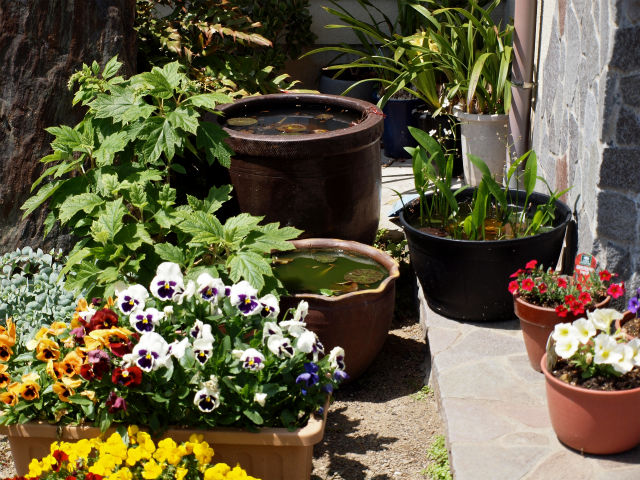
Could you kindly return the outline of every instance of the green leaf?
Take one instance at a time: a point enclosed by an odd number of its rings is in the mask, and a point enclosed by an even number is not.
[[[220,164],[228,168],[230,165],[233,152],[228,145],[224,142],[224,138],[228,137],[228,134],[218,125],[211,122],[202,121],[199,125],[196,140],[196,146],[205,150],[207,161],[211,166],[217,158]]]
[[[126,224],[118,233],[115,237],[114,242],[118,244],[126,245],[126,247],[133,251],[137,250],[144,244],[153,245],[153,241],[146,229],[144,224],[140,223],[133,223],[129,224]]]
[[[467,95],[467,105],[471,105],[474,97],[476,93],[476,88],[486,60],[489,56],[495,55],[492,53],[483,53],[475,62],[471,73]]]
[[[148,138],[143,147],[142,151],[146,160],[153,163],[157,161],[163,152],[169,161],[175,156],[176,145],[180,144],[181,140],[176,134],[169,121],[165,119],[160,124],[156,124],[155,127],[148,131]]]
[[[98,166],[112,165],[116,153],[123,151],[128,142],[127,133],[124,131],[120,131],[106,137],[101,143],[98,149],[94,150],[94,157]]]
[[[191,243],[211,244],[219,242],[223,237],[223,227],[219,220],[213,215],[198,211],[194,212],[177,212],[177,214],[182,220],[177,227],[184,232],[192,235]]]
[[[240,213],[242,214],[229,218],[224,225],[223,235],[226,240],[230,242],[240,242],[250,232],[257,229],[259,223],[265,217],[259,216],[253,216],[247,213]]]
[[[105,79],[108,79],[116,75],[122,66],[122,63],[117,60],[117,54],[106,63],[101,76]]]
[[[137,83],[141,80],[150,90],[149,92],[152,96],[164,99],[168,99],[174,96],[174,90],[179,86],[180,76],[178,69],[179,63],[173,62],[166,65],[161,69],[155,66],[150,72],[145,72],[138,75],[132,79],[133,83]]]
[[[168,243],[162,243],[154,245],[154,249],[156,253],[162,260],[176,263],[180,265],[180,266],[184,266],[186,261],[183,249]]]
[[[63,125],[55,127],[51,127],[44,129],[49,133],[56,137],[51,144],[52,149],[70,154],[78,147],[84,143],[84,140],[80,132],[66,125]]]
[[[90,106],[95,113],[95,118],[112,118],[115,122],[120,122],[126,125],[140,118],[148,118],[157,108],[147,104],[136,96],[132,89],[120,88],[113,88],[110,94],[99,94],[94,101],[90,102]]]
[[[171,229],[176,223],[175,215],[171,210],[159,210],[154,214],[153,219],[161,228],[167,229]]]
[[[247,245],[251,250],[263,253],[269,253],[273,250],[285,251],[290,250],[295,248],[290,241],[298,237],[303,231],[292,227],[279,228],[279,223],[270,223],[261,227],[262,232],[257,234],[256,238]]]
[[[100,273],[98,274],[97,279],[101,284],[111,284],[116,282],[120,277],[118,269],[113,266],[101,269]]]
[[[265,422],[264,421],[262,417],[257,411],[251,410],[244,410],[243,413],[247,418],[257,425],[261,425]]]
[[[101,195],[108,197],[112,197],[116,195],[120,189],[122,185],[118,178],[116,174],[103,173],[99,170],[96,174],[96,181],[98,190]]]
[[[164,184],[160,192],[159,193],[158,202],[162,207],[167,208],[173,206],[175,202],[176,198],[176,191],[173,187],[172,189],[168,184]]]
[[[66,199],[59,208],[58,216],[61,223],[64,224],[69,221],[72,217],[80,211],[83,211],[87,214],[91,213],[96,207],[105,203],[104,199],[93,193],[83,193],[83,194],[71,196]]]
[[[105,205],[104,210],[92,223],[91,228],[91,235],[96,241],[104,245],[108,241],[113,240],[123,226],[122,220],[127,211],[122,202],[122,198],[117,198],[116,200],[109,202]]]
[[[134,183],[129,190],[129,194],[130,200],[132,205],[141,210],[148,204],[147,194],[146,193],[143,185],[139,183]]]
[[[534,151],[531,151],[526,163],[523,178],[525,190],[528,198],[533,191],[534,191],[536,183],[537,177],[537,157]]]
[[[23,219],[29,215],[59,189],[65,181],[55,181],[44,185],[40,188],[36,194],[28,198],[20,208],[24,210]]]
[[[200,115],[198,112],[193,109],[181,106],[170,112],[166,117],[169,122],[174,128],[178,128],[189,133],[196,134],[199,124],[198,119]]]
[[[186,174],[186,169],[181,165],[177,163],[172,163],[170,168],[178,173],[183,175]]]
[[[188,104],[197,107],[204,108],[208,110],[214,110],[217,104],[226,103],[230,103],[234,100],[230,96],[220,93],[207,93],[192,96],[187,99],[183,104],[184,106]]]
[[[240,251],[229,257],[226,263],[229,270],[229,276],[233,282],[237,282],[241,279],[245,279],[255,288],[259,291],[264,285],[264,275],[270,276],[272,274],[271,267],[268,261],[258,253],[250,251]]]

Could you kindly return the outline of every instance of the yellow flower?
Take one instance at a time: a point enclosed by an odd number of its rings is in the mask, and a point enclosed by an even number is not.
[[[142,459],[143,449],[139,447],[135,447],[137,448],[129,448],[127,452],[127,457],[126,461],[127,465],[132,466],[136,465],[136,463]]]
[[[48,328],[44,326],[39,329],[39,330],[33,338],[29,340],[26,344],[26,348],[30,351],[35,350],[38,345],[40,340],[44,338],[46,338],[47,332],[48,334]]]
[[[127,446],[124,442],[121,436],[117,433],[113,433],[107,440],[100,448],[100,453],[107,453],[117,459],[117,464],[121,464],[127,457]]]
[[[144,468],[142,475],[146,480],[154,480],[162,474],[163,470],[161,466],[154,460],[150,459],[145,463]]]
[[[136,438],[135,438],[139,430],[138,426],[136,425],[131,425],[127,427],[127,432],[130,439],[130,444],[135,444],[136,442]]]
[[[20,391],[20,383],[14,382],[7,387],[7,391],[0,393],[0,402],[10,406],[14,406],[18,403],[19,399]]]
[[[73,380],[68,377],[62,377],[61,381],[55,383],[52,388],[53,392],[57,394],[60,400],[64,402],[70,402],[69,397],[75,394],[75,388],[81,385],[82,381],[79,379]]]
[[[183,467],[178,467],[175,472],[175,480],[183,480],[187,474],[189,470]]]
[[[223,463],[217,463],[212,467],[208,468],[204,473],[204,480],[225,480],[227,474],[231,469],[227,464]]]
[[[29,472],[27,476],[32,478],[36,478],[40,476],[43,472],[39,462],[36,458],[32,459],[29,465]]]
[[[16,326],[12,319],[13,318],[6,318],[6,327],[0,325],[0,345],[10,347],[15,345],[16,339]]]
[[[64,375],[71,377],[80,374],[81,367],[84,361],[84,356],[81,350],[78,348],[68,353],[60,363],[60,367]]]
[[[49,327],[47,331],[47,333],[52,335],[57,336],[64,332],[64,331],[68,329],[68,325],[64,322],[58,321],[54,321]]]
[[[194,444],[193,449],[193,453],[196,458],[201,465],[210,463],[212,458],[214,454],[214,449],[210,448],[207,442],[202,442]]]
[[[36,347],[36,359],[47,362],[51,359],[58,360],[60,356],[60,350],[59,345],[55,342],[47,338],[41,338]]]
[[[25,400],[30,401],[39,398],[40,387],[37,382],[32,381],[23,382],[20,386],[20,394]]]
[[[137,436],[137,440],[141,451],[141,457],[146,459],[150,459],[153,452],[157,449],[151,438],[149,434],[145,432],[139,432]]]
[[[4,388],[8,386],[11,380],[11,376],[7,373],[8,367],[8,365],[4,364],[0,364],[0,388]]]
[[[410,44],[416,46],[422,47],[426,36],[426,32],[422,31],[420,31],[413,35],[409,41]]]
[[[128,467],[124,467],[113,473],[107,477],[107,480],[132,480],[133,476],[132,472],[130,471]]]

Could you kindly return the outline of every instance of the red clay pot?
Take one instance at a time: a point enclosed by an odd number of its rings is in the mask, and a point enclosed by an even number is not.
[[[514,309],[516,316],[520,319],[520,323],[525,345],[531,366],[535,371],[540,371],[540,360],[545,352],[548,338],[553,331],[556,324],[561,323],[570,323],[580,317],[569,313],[566,317],[559,317],[553,308],[543,307],[528,303],[519,296],[514,296]],[[596,305],[596,308],[604,308],[610,301],[610,297],[608,297]]]
[[[326,353],[336,346],[342,347],[345,351],[346,372],[349,376],[348,381],[352,381],[362,374],[373,361],[385,343],[393,316],[395,301],[395,282],[399,275],[398,263],[389,255],[373,247],[352,241],[332,239],[304,239],[291,242],[299,249],[318,248],[348,251],[369,257],[387,269],[388,275],[377,288],[362,290],[333,297],[304,293],[295,293],[281,298],[280,303],[281,312],[285,312],[289,308],[295,308],[302,299],[309,303],[308,315],[305,320],[308,329],[316,333],[323,345]]]
[[[625,311],[622,318],[618,320],[615,321],[615,326],[616,330],[621,330],[625,323],[630,320],[634,318],[635,318],[636,315],[630,311]],[[634,338],[633,336],[628,334],[625,332],[623,332],[623,336],[626,341],[630,341]]]
[[[563,382],[553,376],[546,367],[546,354],[541,359],[540,366],[545,376],[547,401],[552,425],[559,440],[566,445],[583,453],[600,454],[613,454],[623,452],[640,444],[640,416],[635,414],[640,401],[640,388],[620,391],[599,391],[573,386]]]

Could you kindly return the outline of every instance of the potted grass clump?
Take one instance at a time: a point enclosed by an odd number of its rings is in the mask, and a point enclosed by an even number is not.
[[[541,368],[545,376],[547,401],[552,425],[560,441],[572,448],[585,453],[600,454],[611,454],[626,451],[640,444],[640,417],[634,414],[640,398],[640,339],[625,341],[619,331],[611,332],[613,322],[621,318],[623,314],[613,309],[598,309],[570,323],[562,323],[555,326],[547,351],[541,362]]]
[[[624,284],[611,282],[615,276],[606,270],[592,271],[587,276],[577,275],[570,277],[550,268],[546,269],[535,260],[530,260],[524,269],[520,269],[511,275],[512,280],[507,288],[513,294],[514,310],[519,319],[530,363],[534,369],[540,371],[540,361],[545,351],[547,340],[557,323],[571,322],[582,316],[588,311],[605,307],[612,298],[619,298],[624,292]]]
[[[79,438],[120,425],[136,424],[155,433],[181,439],[195,430],[216,447],[216,454],[221,460],[234,465],[239,461],[259,477],[270,478],[273,471],[287,471],[286,479],[297,480],[310,477],[312,445],[321,440],[324,427],[323,412],[328,396],[345,376],[344,351],[338,346],[326,355],[316,335],[304,326],[305,307],[301,305],[278,323],[279,303],[271,293],[260,297],[247,281],[225,285],[212,269],[201,271],[195,279],[185,279],[177,263],[161,262],[148,289],[139,284],[116,286],[116,299],[80,301],[72,319],[43,327],[22,347],[12,320],[0,327],[0,431],[9,437],[18,473],[24,476],[28,459],[46,454],[53,439]]]
[[[450,318],[474,321],[497,321],[513,319],[513,301],[507,289],[509,275],[532,258],[537,258],[541,263],[555,265],[559,257],[567,224],[571,217],[570,209],[557,198],[565,192],[534,193],[537,176],[537,160],[534,152],[528,152],[512,164],[507,177],[522,185],[522,190],[506,190],[492,178],[491,173],[483,161],[473,156],[471,161],[483,171],[483,180],[477,188],[452,188],[453,155],[445,156],[440,144],[426,133],[416,129],[411,129],[420,146],[412,150],[414,178],[418,199],[404,206],[400,214],[400,219],[408,241],[411,260],[428,304],[435,311]],[[521,163],[525,168],[522,176],[515,174]]]

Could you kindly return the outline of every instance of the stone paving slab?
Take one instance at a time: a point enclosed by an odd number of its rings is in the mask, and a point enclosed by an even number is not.
[[[585,455],[564,446],[557,440],[550,423],[546,405],[543,375],[530,367],[518,323],[516,319],[498,323],[466,323],[448,319],[430,310],[420,293],[420,321],[430,349],[431,367],[429,382],[438,397],[440,411],[445,425],[452,472],[456,480],[573,480],[622,480],[640,479],[640,447],[619,455],[605,456]]]

